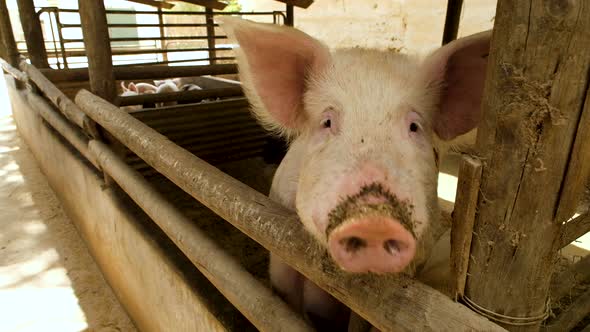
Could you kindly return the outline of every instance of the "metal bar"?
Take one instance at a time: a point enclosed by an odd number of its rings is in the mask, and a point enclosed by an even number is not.
[[[182,91],[166,93],[150,94],[144,94],[133,96],[119,97],[119,106],[138,105],[146,103],[151,103],[173,101],[196,101],[208,98],[217,97],[225,97],[242,96],[243,92],[240,86],[233,87],[201,90]]]
[[[148,27],[159,27],[159,24],[147,23],[143,24],[129,23],[118,23],[114,24],[108,24],[108,28],[127,28]],[[162,24],[162,26],[167,27],[206,27],[209,25],[202,23],[168,23],[166,24]],[[81,28],[81,24],[61,24],[62,28]],[[214,24],[214,26],[219,26],[218,24]]]
[[[194,62],[200,61],[211,60],[208,58],[200,58],[196,59],[191,59],[173,60],[158,62],[152,62],[142,63],[140,64],[146,66],[149,65],[160,65],[173,63],[177,63]],[[214,59],[217,60],[235,60],[235,57],[218,57]],[[138,64],[134,63],[132,63],[128,64],[119,65],[116,67],[128,67],[135,66]]]
[[[240,15],[244,16],[249,15],[255,16],[264,15],[271,15],[279,11],[264,11],[260,12],[216,12],[216,15]],[[152,14],[156,15],[158,11],[124,10],[114,10],[106,10],[106,14]],[[166,11],[162,13],[165,15],[204,15],[207,14],[203,11]],[[76,9],[71,9],[52,7],[43,7],[39,12],[53,12],[58,11],[63,12],[76,13],[80,12]]]
[[[471,330],[504,331],[500,327],[479,316],[460,304],[454,302],[444,295],[404,275],[384,276],[369,274],[352,274],[342,271],[326,258],[326,252],[304,229],[296,214],[195,156],[120,109],[85,90],[81,90],[76,97],[76,102],[89,116],[100,124],[131,150],[150,165],[196,199],[296,269],[316,284],[330,293],[381,330],[414,330],[417,326],[426,330],[441,330],[458,331]]]
[[[456,39],[457,37],[460,21],[462,8],[463,4],[463,0],[448,0],[443,35],[442,44],[444,45]]]
[[[158,7],[158,22],[160,26],[159,25],[160,40],[159,38],[160,44],[160,48],[164,50],[167,49],[167,44],[163,41],[165,41],[165,27],[163,26],[164,22],[162,7]],[[168,61],[168,56],[166,52],[165,51],[162,55],[164,61]],[[111,42],[113,42],[113,40],[111,37]]]
[[[161,53],[172,52],[170,53],[179,52],[187,52],[208,51],[212,50],[208,48],[197,48],[175,49],[167,49],[169,50],[161,49],[146,49],[132,50],[116,49],[116,48],[112,50],[112,55],[129,55],[144,54]],[[65,53],[69,57],[80,56],[87,56],[87,50],[70,50]],[[221,51],[228,51],[233,49],[230,47],[222,47],[215,49]]]
[[[206,8],[206,14],[205,19],[206,17],[207,31],[207,39],[209,51],[210,64],[215,64],[216,62],[215,57],[216,59],[215,40],[215,34],[214,21],[213,10],[210,8]]]
[[[209,75],[237,74],[237,66],[234,64],[217,64],[215,65],[189,66],[135,66],[131,67],[123,66],[114,67],[115,76],[117,80],[168,78],[171,77],[185,77]],[[49,80],[54,82],[87,81],[89,77],[87,68],[78,68],[74,69],[65,69],[61,70],[49,69],[41,69],[40,72],[44,74]]]
[[[68,64],[65,46],[63,42],[63,33],[62,28],[63,26],[60,19],[59,12],[55,12],[54,18],[56,22],[57,29],[60,47],[61,50],[63,63],[65,68],[68,68]]]
[[[288,26],[294,26],[294,10],[293,5],[289,4],[287,4],[286,7],[286,14],[284,24]]]
[[[217,9],[218,10],[224,10],[227,5],[228,4],[219,1],[213,0],[172,0],[175,1],[179,1],[189,3],[207,8]]]
[[[170,9],[174,7],[175,5],[164,1],[146,0],[127,0],[129,1],[137,3],[151,6],[156,7],[159,9],[163,8]]]
[[[171,36],[159,37],[155,36],[153,37],[140,37],[118,38],[110,38],[110,42],[133,41],[141,41],[162,40],[205,40],[209,38],[206,36]],[[83,39],[69,39],[67,38],[63,40],[64,43],[79,42],[83,42]],[[218,36],[214,36],[214,39],[227,39],[227,36],[224,35]]]
[[[259,329],[263,331],[312,331],[312,329],[267,287],[245,270],[236,259],[228,254],[197,227],[193,221],[189,219],[153,187],[138,173],[131,168],[103,143],[94,140],[89,143],[89,150],[96,158],[102,169],[106,171],[134,202],[138,204],[146,213],[168,236],[174,243],[218,290],[249,320]]]

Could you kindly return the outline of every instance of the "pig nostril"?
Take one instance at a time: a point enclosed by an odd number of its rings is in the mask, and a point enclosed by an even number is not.
[[[384,249],[389,253],[393,255],[400,252],[400,244],[398,241],[394,240],[388,240],[384,242]]]
[[[352,236],[354,237],[348,237],[341,240],[338,242],[343,246],[344,246],[346,251],[354,253],[363,248],[367,246],[367,245],[366,241],[360,238],[356,237]]]

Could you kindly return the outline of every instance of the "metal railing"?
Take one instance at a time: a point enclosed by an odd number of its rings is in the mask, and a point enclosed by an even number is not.
[[[120,66],[171,64],[209,64],[234,62],[230,45],[220,43],[220,41],[227,40],[227,36],[216,29],[220,25],[215,22],[215,16],[235,15],[245,17],[262,17],[265,22],[277,24],[286,22],[286,14],[281,11],[249,12],[181,11],[164,11],[159,9],[154,11],[116,10],[107,10],[106,12],[110,19],[108,24],[114,64]],[[51,66],[57,69],[87,67],[87,62],[78,10],[53,7],[42,7],[36,12],[44,26],[44,43]],[[111,22],[117,15],[128,15],[138,23]],[[21,54],[28,55],[24,41],[17,42]],[[169,22],[181,17],[190,17],[190,22]],[[182,34],[174,33],[173,29],[184,30]],[[192,27],[190,33],[185,31]]]

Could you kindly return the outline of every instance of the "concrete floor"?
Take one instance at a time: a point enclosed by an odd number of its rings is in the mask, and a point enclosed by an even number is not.
[[[74,226],[67,217],[36,163],[31,153],[19,137],[11,115],[4,79],[0,80],[0,331],[8,332],[17,331],[137,331],[101,274]]]

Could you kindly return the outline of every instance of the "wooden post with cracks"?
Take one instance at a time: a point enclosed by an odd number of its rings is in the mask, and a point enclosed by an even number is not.
[[[583,142],[585,119],[589,118],[590,106],[588,94],[590,63],[590,8],[585,1],[530,0],[524,1],[499,0],[497,8],[482,108],[483,118],[478,131],[477,147],[483,170],[464,300],[470,307],[497,322],[510,331],[538,331],[547,311],[549,289],[553,263],[560,245],[561,217],[572,212],[561,212],[566,204],[563,194],[572,188],[564,188],[572,167],[583,173],[585,160],[574,156]]]
[[[38,68],[49,68],[48,60],[40,21],[39,17],[36,13],[33,0],[17,0],[18,4],[20,19],[27,47],[29,59],[34,66]]]
[[[5,0],[0,0],[0,57],[4,59],[10,66],[17,68],[19,63],[19,54],[15,40],[10,20],[8,9]],[[16,87],[20,89],[24,87],[24,84],[17,80],[16,83]]]
[[[117,96],[116,83],[112,60],[112,52],[111,48],[105,7],[103,1],[92,1],[78,0],[82,32],[88,61],[88,69],[90,85],[92,92],[98,96],[112,103],[116,100]],[[97,132],[102,135],[96,139],[107,141],[119,155],[124,155],[125,151],[124,146],[105,131],[98,128]],[[109,185],[113,183],[112,179],[104,172],[105,183]]]

